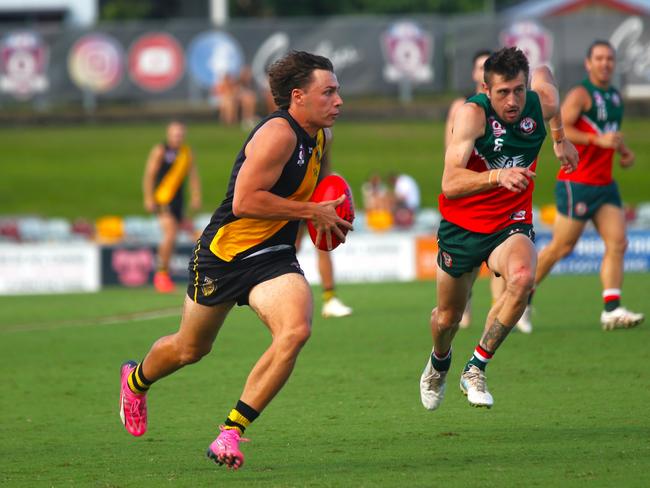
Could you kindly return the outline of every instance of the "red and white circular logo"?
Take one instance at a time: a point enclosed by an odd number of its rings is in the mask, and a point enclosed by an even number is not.
[[[143,89],[148,91],[159,92],[172,88],[182,77],[184,73],[185,62],[183,50],[175,38],[165,33],[149,33],[142,36],[130,46],[128,59],[129,75],[133,82]]]
[[[529,117],[526,117],[521,120],[520,125],[520,129],[526,134],[530,134],[535,131],[537,125],[534,119],[533,119]]]
[[[574,209],[575,215],[579,216],[583,216],[587,213],[588,207],[586,203],[584,202],[578,202],[577,204],[576,202]]]
[[[444,263],[447,268],[451,268],[452,266],[452,258],[448,253],[443,251],[442,254],[442,256]]]

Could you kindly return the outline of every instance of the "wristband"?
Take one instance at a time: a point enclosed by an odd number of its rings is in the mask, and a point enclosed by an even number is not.
[[[492,176],[494,172],[494,170],[490,170],[488,174],[488,184],[491,185],[492,183]]]
[[[502,168],[498,170],[497,169],[496,179],[496,183],[498,187],[501,186],[499,179],[500,174],[503,168]]]

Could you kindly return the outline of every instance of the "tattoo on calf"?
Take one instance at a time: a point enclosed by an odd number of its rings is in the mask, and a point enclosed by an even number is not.
[[[483,335],[480,342],[481,347],[490,352],[494,353],[506,337],[512,328],[505,325],[495,318],[493,323]]]

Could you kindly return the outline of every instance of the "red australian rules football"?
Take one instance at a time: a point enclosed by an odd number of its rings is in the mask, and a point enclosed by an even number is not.
[[[346,181],[340,175],[331,174],[322,179],[314,190],[310,201],[317,203],[335,200],[345,193],[346,197],[341,204],[336,207],[336,212],[338,216],[352,224],[355,215],[351,189]],[[312,222],[308,219],[307,224],[308,230],[312,241],[319,249],[327,251],[327,244],[325,236],[321,234],[321,242],[317,244],[316,239],[317,231]],[[342,243],[336,235],[332,232],[332,250]],[[340,227],[344,234],[347,234],[348,230]]]

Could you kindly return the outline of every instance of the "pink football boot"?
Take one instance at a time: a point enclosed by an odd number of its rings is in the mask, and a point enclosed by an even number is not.
[[[134,436],[141,436],[147,431],[147,417],[146,394],[137,394],[132,392],[128,385],[128,378],[131,372],[136,368],[137,364],[133,361],[126,361],[121,368],[120,410],[120,417],[127,431]]]
[[[244,455],[239,449],[239,442],[248,442],[249,439],[241,437],[237,429],[227,429],[222,425],[220,428],[220,434],[216,439],[209,447],[206,454],[209,459],[220,465],[225,465],[231,469],[236,470],[244,465]]]

